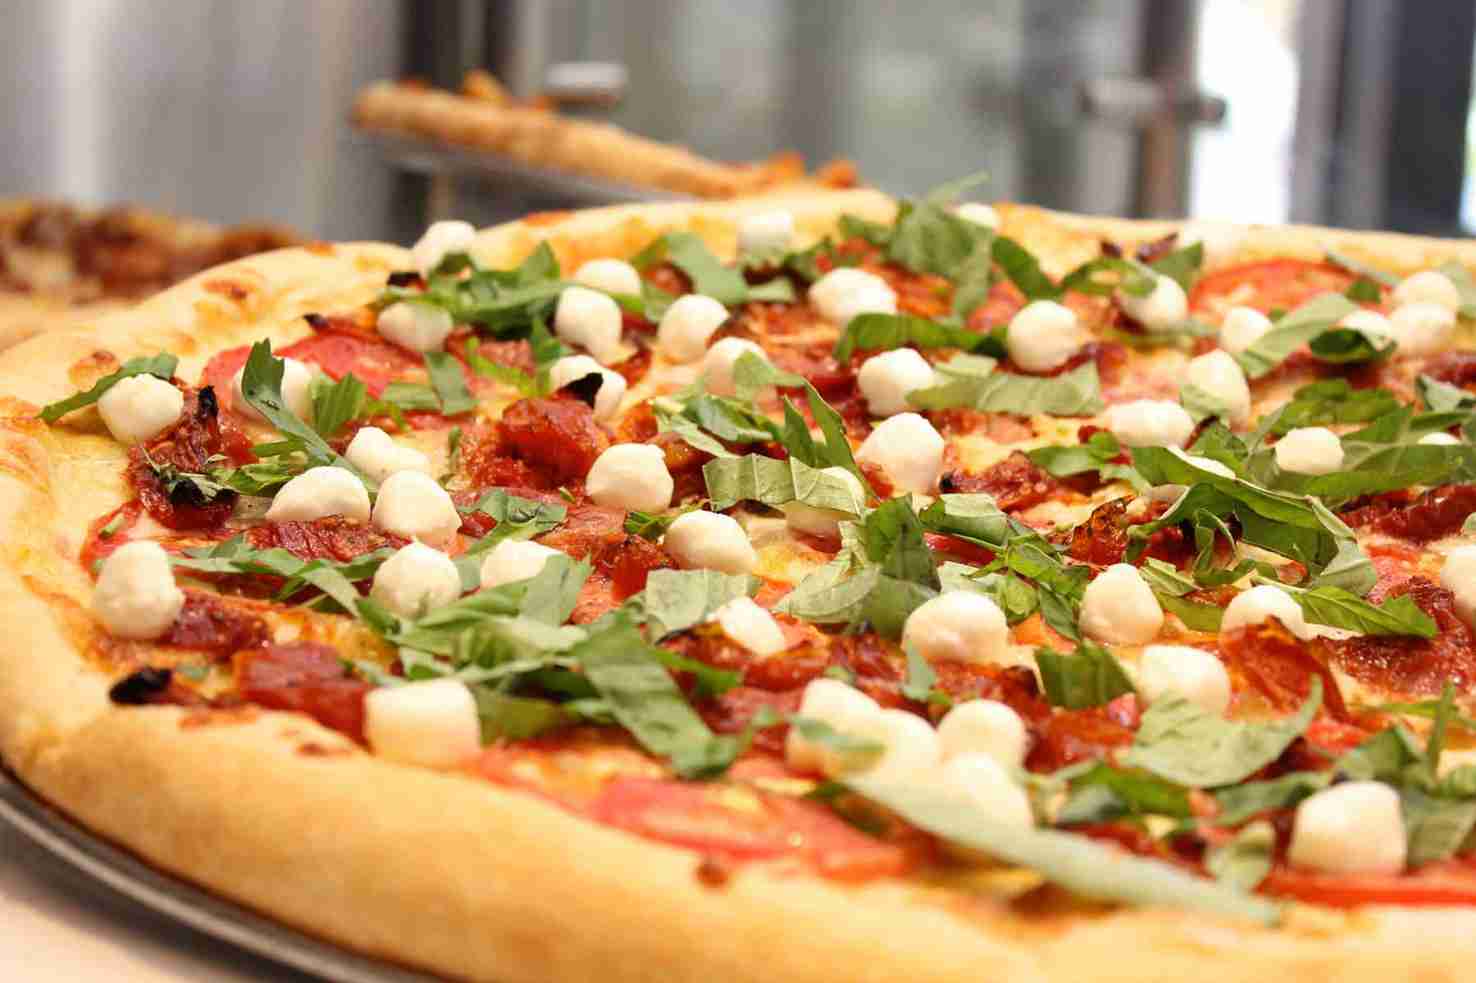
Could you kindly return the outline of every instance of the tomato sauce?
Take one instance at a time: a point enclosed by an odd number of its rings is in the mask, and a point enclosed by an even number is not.
[[[1206,274],[1195,285],[1190,296],[1191,311],[1200,314],[1222,314],[1221,306],[1249,306],[1265,313],[1275,310],[1288,311],[1323,293],[1332,292],[1342,294],[1358,277],[1343,268],[1328,263],[1293,259],[1274,259],[1238,265]]]

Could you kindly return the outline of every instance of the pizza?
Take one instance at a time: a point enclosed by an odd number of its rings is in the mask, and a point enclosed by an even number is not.
[[[82,333],[57,332],[0,355],[0,606],[13,641],[0,652],[0,755],[36,793],[151,863],[337,944],[456,978],[500,980],[1263,980],[1274,974],[1341,980],[1464,980],[1476,955],[1473,568],[1476,250],[1468,243],[1371,233],[1082,218],[1016,205],[956,204],[966,182],[902,203],[872,191],[810,192],[728,203],[644,205],[542,215],[484,231],[438,222],[413,249],[366,243],[286,250],[224,263]]]
[[[203,270],[252,254],[298,244],[300,238],[286,229],[268,225],[245,225],[224,229],[200,221],[175,217],[133,207],[117,207],[91,212],[58,202],[28,199],[0,200],[0,349],[43,331],[77,326],[124,307]]]
[[[360,92],[353,110],[354,123],[364,130],[396,137],[423,140],[495,154],[518,163],[616,183],[638,189],[658,190],[701,198],[729,198],[762,193],[782,186],[799,184],[815,188],[846,188],[857,184],[855,166],[845,159],[829,162],[807,177],[803,157],[793,152],[778,153],[763,161],[730,162],[710,160],[684,147],[642,137],[615,125],[561,114],[547,97],[518,101],[489,74],[476,69],[466,74],[461,93],[436,89],[419,80],[377,81]]]

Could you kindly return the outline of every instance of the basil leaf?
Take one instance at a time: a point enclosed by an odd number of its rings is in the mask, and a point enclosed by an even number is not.
[[[1372,334],[1358,328],[1343,326],[1329,329],[1311,338],[1308,344],[1312,354],[1322,361],[1331,364],[1365,363],[1384,359],[1391,356],[1397,346],[1395,341],[1380,334]]]
[[[1203,243],[1196,242],[1187,246],[1176,249],[1149,264],[1154,271],[1172,278],[1187,292],[1191,290],[1203,266]]]
[[[1344,296],[1356,303],[1371,303],[1376,304],[1382,301],[1382,291],[1378,283],[1366,277],[1358,277],[1344,292]]]
[[[1155,289],[1157,281],[1153,270],[1133,259],[1117,256],[1103,255],[1086,262],[1072,271],[1062,280],[1061,287],[1062,291],[1102,296],[1110,295],[1119,290],[1135,297],[1145,297]]]
[[[490,489],[472,507],[461,510],[467,514],[477,512],[491,516],[497,522],[492,530],[453,559],[461,574],[463,590],[475,590],[480,584],[480,567],[487,553],[503,540],[526,540],[550,531],[563,522],[567,514],[566,507],[556,503],[545,503],[512,495],[503,489]]]
[[[372,484],[355,468],[331,448],[319,433],[286,408],[281,389],[285,362],[273,355],[270,340],[262,340],[253,345],[244,367],[241,388],[245,400],[283,434],[285,443],[291,448],[301,450],[313,466],[331,465],[344,468],[357,476],[372,488]]]
[[[961,326],[965,324],[976,309],[989,299],[995,284],[992,250],[983,248],[982,244],[956,271],[953,278],[955,283],[951,310],[952,318]],[[981,338],[973,350],[1004,358],[1006,353],[1004,342],[1005,325],[1001,324]]]
[[[1211,792],[1220,810],[1214,818],[1216,824],[1223,826],[1238,826],[1262,812],[1291,808],[1307,797],[1330,786],[1332,773],[1303,771],[1290,773],[1271,780],[1248,782],[1215,790]]]
[[[1091,642],[1081,642],[1072,654],[1059,653],[1049,648],[1036,649],[1035,658],[1047,700],[1051,705],[1070,710],[1088,709],[1106,704],[1117,697],[1136,691],[1124,668],[1108,650]]]
[[[1108,822],[1127,816],[1158,815],[1187,819],[1191,814],[1187,792],[1182,787],[1145,773],[1117,768],[1104,762],[1095,762],[1089,770],[1069,780],[1070,796],[1056,817],[1058,825],[1076,825]]]
[[[703,474],[712,509],[720,512],[743,500],[756,501],[773,507],[798,502],[813,507],[838,511],[858,517],[866,508],[865,495],[858,495],[851,484],[823,470],[812,468],[792,457],[784,460],[753,454],[746,456],[712,460],[703,466]]]
[[[242,536],[236,536],[212,547],[187,550],[185,556],[170,557],[174,568],[217,574],[263,574],[283,578],[283,583],[276,596],[283,601],[293,596],[306,586],[316,588],[347,612],[356,614],[360,596],[352,581],[369,579],[381,563],[393,553],[389,548],[378,550],[344,564],[325,559],[304,560],[282,548],[260,550],[249,547]]]
[[[1330,379],[1309,384],[1296,390],[1291,400],[1279,410],[1269,422],[1268,432],[1281,436],[1296,428],[1323,425],[1368,422],[1400,407],[1399,401],[1386,388],[1354,390],[1345,379]],[[1266,426],[1269,421],[1263,419],[1262,426]]]
[[[1407,863],[1413,868],[1452,857],[1462,850],[1476,828],[1476,798],[1455,799],[1436,796],[1410,784],[1400,789],[1401,805],[1407,837]]]
[[[1392,727],[1373,735],[1340,757],[1335,765],[1337,773],[1352,780],[1375,780],[1397,785],[1401,782],[1406,771],[1423,763],[1423,751],[1414,737],[1402,727]]]
[[[1014,574],[996,572],[979,574],[975,568],[952,562],[941,565],[939,572],[943,591],[968,590],[990,597],[1000,608],[1010,625],[1018,624],[1037,611],[1039,606],[1038,594],[1035,587]]]
[[[94,404],[120,380],[139,375],[152,375],[167,382],[171,380],[178,363],[177,356],[167,353],[149,357],[140,357],[128,360],[119,369],[95,382],[89,389],[57,402],[46,405],[38,415],[45,422],[52,423],[71,412]]]
[[[480,353],[478,338],[467,338],[464,350],[464,356],[468,367],[478,375],[514,389],[523,397],[535,397],[544,394],[537,378],[529,375],[516,367],[491,361]]]
[[[995,372],[963,378],[911,392],[907,400],[914,406],[924,410],[963,408],[1020,415],[1088,416],[1100,412],[1105,406],[1101,396],[1098,372],[1095,363],[1089,362],[1058,376],[1042,377]]]
[[[838,222],[838,228],[841,236],[846,239],[861,239],[874,246],[885,247],[891,235],[890,227],[881,223],[873,222],[854,215],[846,214],[841,216]]]
[[[1002,236],[995,236],[991,248],[993,260],[1009,280],[1023,293],[1027,300],[1048,299],[1059,299],[1063,292],[1044,272],[1035,256],[1016,241]]]
[[[426,369],[437,398],[441,412],[449,417],[470,411],[476,407],[477,402],[467,388],[461,364],[448,352],[428,351],[423,354]]]
[[[1459,316],[1463,318],[1476,318],[1476,282],[1465,265],[1455,260],[1450,260],[1438,267],[1437,271],[1443,274],[1456,286],[1460,299]]]
[[[852,318],[837,341],[832,353],[837,363],[846,364],[855,351],[890,350],[909,346],[917,348],[938,348],[955,347],[971,352],[983,347],[990,341],[988,336],[960,327],[905,314],[866,313]]]
[[[986,493],[969,494],[943,494],[920,513],[919,518],[927,529],[935,532],[956,535],[995,550],[1003,549],[1015,535],[1029,535],[1032,531],[1016,522],[1000,510],[993,497]]]
[[[567,725],[573,721],[573,716],[559,704],[549,700],[508,695],[485,686],[471,686],[471,690],[475,699],[481,726],[481,738],[484,745],[499,740],[526,740]]]
[[[559,555],[548,558],[538,573],[528,580],[519,610],[520,616],[555,627],[562,625],[569,619],[576,605],[582,589],[593,569],[588,560],[574,561],[570,557]]]
[[[428,384],[396,381],[388,384],[382,392],[381,399],[384,403],[401,411],[440,411],[442,404],[435,391]]]
[[[652,571],[640,596],[652,638],[657,639],[692,627],[703,622],[728,601],[753,595],[759,587],[758,578],[741,574],[729,575],[710,570],[675,570],[664,569]]]
[[[854,458],[843,420],[839,414],[827,404],[813,386],[806,382],[805,387],[809,408],[824,438],[823,442],[815,441],[804,419],[788,398],[784,399],[785,423],[777,438],[792,456],[813,468],[820,469],[838,465],[849,471],[861,481],[863,488],[870,487]]]
[[[1252,823],[1239,832],[1231,841],[1208,848],[1205,855],[1206,870],[1219,882],[1242,892],[1251,892],[1268,876],[1273,866],[1276,842],[1275,830],[1271,824],[1263,820]]]
[[[1421,374],[1416,380],[1416,391],[1428,410],[1436,412],[1446,412],[1476,408],[1476,396],[1459,387],[1438,380],[1428,375]]]
[[[937,675],[927,660],[918,653],[915,648],[908,647],[906,651],[907,663],[907,674],[899,689],[905,697],[916,702],[931,703],[946,706],[952,704],[952,699],[945,693],[936,689]]]
[[[939,585],[936,559],[925,542],[924,528],[905,495],[884,502],[866,516],[862,528],[867,557],[889,576],[937,589]]]
[[[1299,604],[1310,622],[1377,636],[1412,636],[1422,638],[1434,638],[1438,632],[1436,622],[1414,603],[1409,595],[1393,596],[1380,605],[1375,605],[1346,590],[1331,585],[1302,590],[1283,586]]]
[[[853,557],[843,554],[828,564],[810,573],[775,606],[775,610],[818,624],[848,624],[862,620],[864,603],[881,581],[881,571],[873,566],[863,566],[857,569]]]
[[[654,542],[659,541],[674,520],[687,510],[681,510],[668,515],[648,513],[639,511],[628,511],[624,526],[625,532]]]
[[[987,247],[993,233],[986,228],[964,220],[934,201],[925,199],[921,202],[902,202],[885,248],[887,258],[915,272],[937,274],[951,279],[981,246]]]
[[[1336,252],[1328,251],[1325,255],[1326,262],[1354,274],[1358,277],[1384,286],[1391,287],[1397,286],[1399,281],[1397,277],[1387,272]]]
[[[794,299],[793,287],[783,278],[772,280],[758,287],[750,287],[739,269],[726,266],[709,251],[700,237],[692,232],[667,232],[630,261],[639,269],[644,270],[663,262],[669,262],[683,272],[691,281],[694,293],[708,295],[729,308],[751,300],[789,301]]]
[[[885,745],[878,741],[839,731],[820,719],[801,716],[791,716],[789,723],[805,739],[835,753],[843,763],[846,770],[862,770],[874,764],[885,751]]]
[[[1271,372],[1294,352],[1359,308],[1342,295],[1327,293],[1314,298],[1278,319],[1271,331],[1264,335],[1249,348],[1235,357],[1250,379],[1257,379]]]
[[[715,698],[739,685],[743,678],[742,672],[719,669],[665,648],[653,647],[650,653],[671,671],[686,673],[692,677],[691,698],[698,701]]]
[[[321,376],[314,379],[310,390],[312,398],[312,424],[314,429],[326,438],[332,438],[349,422],[362,416],[368,403],[368,393],[363,383],[350,372],[334,383]]]
[[[1116,437],[1109,431],[1102,430],[1092,433],[1085,444],[1046,446],[1024,452],[1035,465],[1055,477],[1062,478],[1096,472],[1104,482],[1118,480],[1125,481],[1139,491],[1146,491],[1148,486],[1132,467],[1117,461],[1122,449]]]
[[[1311,693],[1302,708],[1294,716],[1268,723],[1225,720],[1180,696],[1170,695],[1156,700],[1144,714],[1132,747],[1124,757],[1125,763],[1193,788],[1214,788],[1239,783],[1279,757],[1306,729],[1322,704],[1321,679],[1311,678]]]
[[[806,382],[802,376],[780,370],[767,360],[750,351],[743,353],[734,364],[732,373],[736,399],[742,403],[750,403],[758,392],[769,386],[784,388],[802,388]]]

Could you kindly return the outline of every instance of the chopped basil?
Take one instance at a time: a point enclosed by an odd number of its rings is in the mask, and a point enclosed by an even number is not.
[[[480,567],[487,552],[504,540],[525,540],[550,531],[563,522],[567,515],[567,509],[562,505],[531,500],[512,495],[503,489],[492,489],[487,492],[472,506],[462,509],[462,513],[483,513],[495,519],[497,524],[489,533],[474,543],[454,559],[462,578],[463,590],[475,590],[480,584]]]
[[[1215,605],[1188,600],[1185,596],[1198,588],[1197,582],[1161,560],[1149,558],[1139,567],[1139,571],[1154,593],[1164,610],[1177,616],[1192,630],[1212,632],[1218,631],[1223,617],[1223,609]]]
[[[628,512],[623,529],[628,533],[654,542],[659,540],[673,521],[687,510],[683,510],[669,514],[656,514],[637,511]]]
[[[1175,280],[1186,292],[1191,289],[1203,266],[1203,243],[1196,242],[1187,246],[1175,249],[1149,264],[1152,269]]]
[[[845,763],[848,770],[862,770],[874,764],[885,751],[885,745],[878,741],[839,731],[820,719],[793,715],[788,723],[805,739],[837,754]]]
[[[1305,590],[1278,584],[1280,588],[1290,593],[1302,608],[1307,620],[1313,623],[1358,632],[1365,635],[1406,636],[1433,638],[1437,633],[1437,626],[1434,620],[1414,603],[1409,594],[1389,598],[1381,604],[1375,605],[1348,591],[1334,586],[1322,586]]]
[[[1000,608],[1010,625],[1018,624],[1039,610],[1038,592],[1034,586],[1013,573],[1005,572],[984,572],[976,568],[957,563],[948,562],[940,565],[939,574],[943,591],[966,590],[989,596]]]
[[[526,740],[567,725],[573,721],[573,715],[561,705],[550,700],[509,695],[486,686],[471,686],[481,725],[481,740],[485,744],[500,740]]]
[[[1279,436],[1295,428],[1336,424],[1368,422],[1399,408],[1400,403],[1390,391],[1380,388],[1355,390],[1345,379],[1332,379],[1311,383],[1296,390],[1290,401],[1269,417],[1262,420],[1258,428]]]
[[[1429,411],[1436,412],[1445,412],[1465,410],[1476,408],[1476,396],[1459,387],[1438,380],[1428,375],[1421,374],[1416,380],[1416,392]]]
[[[1235,358],[1250,379],[1258,379],[1272,371],[1299,348],[1331,329],[1341,320],[1360,308],[1341,295],[1328,293],[1316,297],[1277,319],[1272,329]],[[1352,329],[1342,328],[1338,332],[1360,334]],[[1342,339],[1338,344],[1346,345],[1348,340],[1339,334]]]
[[[246,544],[244,537],[238,535],[211,547],[185,550],[185,556],[170,557],[172,565],[179,569],[218,574],[262,574],[283,578],[283,583],[275,595],[279,601],[291,598],[306,586],[316,588],[347,612],[355,614],[361,597],[352,582],[371,578],[379,565],[394,552],[387,548],[370,552],[345,563],[324,559],[304,560],[282,548],[254,549]]]
[[[270,340],[262,340],[253,345],[244,367],[241,388],[244,399],[282,433],[283,439],[270,446],[278,453],[302,452],[312,466],[332,465],[344,468],[357,476],[372,488],[374,484],[331,448],[319,433],[286,408],[281,389],[285,364],[284,360],[273,355]]]
[[[1395,287],[1399,282],[1397,277],[1385,271],[1333,251],[1328,251],[1325,255],[1326,262],[1349,272],[1362,279],[1373,281],[1378,284],[1389,287]]]
[[[461,363],[448,353],[436,351],[426,351],[423,356],[427,373],[443,414],[450,416],[468,412],[476,407],[477,401],[468,390],[462,368]]]
[[[1379,303],[1382,299],[1382,291],[1378,283],[1366,277],[1358,277],[1344,292],[1344,296],[1356,303]]]
[[[1205,868],[1218,882],[1243,892],[1250,892],[1260,885],[1271,871],[1275,859],[1276,831],[1268,821],[1257,821],[1240,830],[1231,840],[1211,847],[1205,853]]]
[[[531,376],[516,367],[491,361],[480,353],[478,340],[474,338],[467,338],[464,353],[468,367],[478,375],[515,389],[521,396],[530,397],[542,395],[544,390],[536,376]]]
[[[834,346],[833,356],[838,363],[847,363],[855,351],[888,350],[910,346],[918,348],[959,348],[971,353],[991,345],[991,336],[975,332],[962,327],[905,314],[867,313],[852,318]]]
[[[992,371],[992,363],[986,371],[979,356],[960,356],[939,368],[940,376],[949,380],[935,386],[913,391],[907,397],[911,404],[923,410],[962,408],[1022,415],[1088,416],[1100,412],[1104,407],[1096,364],[1091,361],[1055,377],[1026,376]]]
[[[742,354],[734,364],[732,373],[736,398],[739,403],[749,403],[764,387],[773,386],[784,388],[802,388],[806,382],[802,376],[780,370],[767,360],[750,351]]]
[[[349,422],[363,415],[368,399],[367,388],[354,374],[348,373],[335,382],[321,376],[314,378],[310,388],[312,403],[312,427],[325,438],[332,438]]]
[[[1329,786],[1333,777],[1331,773],[1303,771],[1290,773],[1271,780],[1247,782],[1214,790],[1212,794],[1219,808],[1213,822],[1223,826],[1238,826],[1262,812],[1290,808],[1309,796]]]
[[[1120,768],[1098,761],[1082,773],[1071,777],[1068,782],[1070,795],[1055,818],[1057,824],[1066,826],[1108,822],[1127,816],[1160,815],[1187,819],[1191,814],[1187,792],[1183,787],[1146,773]]]
[[[1073,653],[1060,653],[1048,648],[1036,649],[1035,659],[1047,701],[1052,705],[1069,710],[1090,709],[1107,703],[1119,696],[1136,691],[1124,668],[1108,650],[1091,642],[1081,642]]]
[[[848,482],[807,465],[793,457],[783,460],[753,454],[745,456],[715,459],[703,466],[703,475],[713,510],[722,511],[745,499],[776,507],[796,501],[815,508],[829,509],[859,516],[865,509],[866,501]]]
[[[1006,276],[1028,300],[1049,299],[1059,299],[1063,292],[1042,269],[1037,258],[1018,242],[1003,236],[995,236],[992,247],[992,258]]]
[[[149,357],[139,357],[128,360],[117,370],[101,378],[87,390],[46,406],[39,413],[39,418],[48,423],[52,423],[71,412],[94,404],[120,380],[139,375],[152,375],[167,382],[171,380],[178,363],[177,356],[165,353]]]
[[[1045,446],[1027,451],[1027,455],[1035,465],[1055,477],[1062,478],[1096,472],[1103,482],[1118,480],[1125,481],[1139,491],[1146,491],[1148,486],[1131,466],[1115,461],[1123,451],[1117,439],[1110,431],[1100,430],[1091,434],[1086,442],[1074,445]]]
[[[739,269],[724,265],[707,248],[698,235],[686,231],[668,233],[655,240],[630,261],[642,271],[663,262],[669,262],[680,270],[691,280],[694,292],[708,296],[729,307],[753,300],[778,301],[791,301],[796,297],[789,281],[781,277],[756,286],[750,286]]]
[[[742,574],[729,575],[710,570],[675,570],[664,569],[652,571],[639,598],[652,639],[658,639],[705,622],[718,608],[735,598],[752,596],[761,584],[756,577]]]
[[[1062,280],[1061,287],[1063,291],[1094,295],[1110,295],[1119,290],[1135,297],[1145,297],[1155,289],[1157,281],[1155,271],[1135,260],[1119,256],[1103,255],[1086,262],[1071,272]]]
[[[785,420],[777,438],[791,456],[814,468],[820,469],[833,466],[843,467],[861,480],[863,488],[870,487],[854,458],[843,420],[838,412],[828,405],[813,386],[807,382],[805,386],[808,405],[823,437],[823,442],[816,442],[803,417],[786,396],[784,400]]]
[[[1463,318],[1476,318],[1476,283],[1467,267],[1457,260],[1450,260],[1440,266],[1437,271],[1446,276],[1456,286],[1460,299],[1459,316]]]
[[[953,701],[948,694],[936,688],[937,675],[930,664],[912,647],[906,648],[907,670],[906,676],[900,687],[902,693],[908,700],[948,707]]]

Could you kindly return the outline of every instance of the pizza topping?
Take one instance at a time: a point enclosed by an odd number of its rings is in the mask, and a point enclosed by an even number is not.
[[[102,395],[97,404],[100,416],[114,438],[127,446],[151,440],[168,428],[178,419],[184,405],[184,394],[172,383],[148,374],[141,374],[119,380]]]
[[[746,532],[731,516],[699,509],[679,515],[670,525],[663,540],[663,547],[676,561],[679,566],[690,569],[710,569],[730,574],[750,573],[757,566],[758,558]]]
[[[1399,796],[1394,788],[1377,781],[1349,781],[1314,794],[1297,806],[1288,856],[1293,865],[1325,873],[1348,874],[1393,874],[1403,870],[1406,862],[1406,835]]]
[[[770,613],[747,596],[733,598],[717,609],[711,616],[727,637],[756,655],[765,656],[773,655],[789,647],[782,628]]]
[[[435,546],[446,546],[452,542],[462,524],[462,518],[448,492],[434,479],[421,471],[403,470],[393,474],[381,485],[373,507],[372,520],[376,527],[393,535],[422,540]]]
[[[925,494],[935,493],[942,472],[945,443],[942,437],[928,421],[917,413],[907,412],[890,417],[878,425],[854,453],[857,463],[873,464],[883,471],[897,490]]]
[[[1197,394],[1202,405],[1213,408],[1213,415],[1221,416],[1232,425],[1237,426],[1245,423],[1250,415],[1251,397],[1246,375],[1233,357],[1224,351],[1216,350],[1192,359],[1185,369],[1183,397],[1188,400],[1191,389]]]
[[[140,706],[158,702],[171,687],[174,675],[172,669],[160,667],[144,667],[115,682],[109,691],[109,699],[116,704],[128,706]]]
[[[625,443],[612,446],[600,454],[589,469],[585,484],[587,493],[593,501],[602,506],[645,512],[661,512],[671,505],[674,483],[661,446]]]
[[[807,684],[800,704],[798,720],[804,722],[790,727],[785,750],[788,763],[798,771],[816,773],[832,777],[874,763],[882,749],[872,733],[881,709],[873,699],[861,691],[835,679],[819,678]]]
[[[411,249],[411,260],[422,277],[430,277],[441,265],[448,256],[467,252],[476,238],[476,230],[469,222],[456,220],[445,220],[432,223]]]
[[[823,318],[843,328],[859,315],[869,313],[897,314],[897,295],[887,281],[873,273],[857,268],[844,267],[832,270],[810,285],[808,300]]]
[[[969,201],[961,203],[954,207],[953,211],[955,215],[964,220],[993,230],[998,228],[1000,220],[996,209],[986,203]]]
[[[365,698],[375,687],[350,673],[337,651],[329,645],[315,642],[292,642],[239,652],[235,658],[235,671],[238,690],[243,699],[270,709],[305,713],[323,725],[361,742],[364,738]]]
[[[967,589],[945,592],[920,604],[907,617],[902,633],[903,645],[930,662],[948,661],[991,662],[1002,659],[1011,641],[1005,615],[991,598]]]
[[[591,405],[595,421],[606,422],[616,416],[627,389],[627,380],[619,373],[605,368],[589,356],[577,355],[558,358],[548,369],[549,387],[556,391],[577,384],[583,385],[592,377],[596,380]]]
[[[1412,274],[1400,281],[1393,291],[1391,298],[1396,305],[1435,304],[1454,314],[1459,310],[1462,301],[1458,289],[1448,276],[1437,270],[1426,270]]]
[[[418,542],[411,542],[397,551],[380,566],[374,575],[370,597],[395,614],[408,618],[413,618],[450,603],[461,595],[462,585],[460,573],[450,557],[438,550]]]
[[[1018,713],[1007,704],[991,699],[973,699],[961,702],[952,707],[939,722],[937,729],[942,757],[949,759],[968,754],[980,754],[989,756],[1005,769],[1018,769],[1023,767],[1030,739],[1024,722]]]
[[[573,280],[580,285],[609,294],[639,297],[642,293],[640,273],[629,263],[619,259],[602,258],[585,261],[574,273]]]
[[[155,639],[165,634],[174,623],[185,603],[185,596],[175,583],[168,555],[158,544],[150,541],[135,541],[118,548],[104,560],[94,591],[92,609],[108,632],[116,637],[135,640]]]
[[[612,298],[604,293],[581,286],[569,286],[559,294],[553,320],[555,332],[560,339],[584,349],[602,364],[616,361],[621,349],[622,319],[620,308]]]
[[[1277,587],[1263,584],[1252,587],[1236,595],[1226,609],[1220,627],[1221,634],[1226,634],[1254,625],[1265,623],[1273,618],[1294,635],[1304,640],[1317,637],[1318,631],[1315,627],[1307,624],[1301,606],[1285,591]]]
[[[441,350],[455,326],[452,317],[445,309],[431,304],[412,301],[399,301],[388,306],[379,312],[376,323],[379,333],[387,340],[410,350],[420,352]]]
[[[104,395],[122,380],[140,376],[151,376],[166,383],[171,380],[178,363],[177,357],[170,354],[161,354],[156,356],[134,358],[123,364],[120,368],[96,381],[90,388],[65,399],[45,406],[38,415],[44,422],[53,423],[67,414],[99,402]]]
[[[1416,496],[1397,492],[1378,497],[1370,504],[1342,514],[1342,519],[1354,528],[1368,528],[1417,543],[1424,543],[1450,535],[1461,530],[1463,521],[1476,510],[1476,484],[1453,484],[1430,489]]]
[[[779,503],[789,528],[795,531],[832,540],[840,538],[840,522],[856,519],[863,511],[866,493],[859,478],[842,466],[831,466],[820,470],[820,474],[840,484],[850,503],[841,508],[807,504],[799,499],[804,496],[796,481],[794,484],[795,494],[790,501]],[[838,502],[827,500],[831,506]]]
[[[934,384],[934,369],[918,352],[909,348],[899,348],[870,357],[863,363],[857,377],[858,385],[872,415],[878,417],[888,417],[910,410],[908,395],[913,391],[926,388]]]
[[[1188,313],[1188,301],[1184,288],[1171,277],[1159,274],[1152,279],[1150,290],[1140,296],[1128,290],[1119,290],[1116,294],[1116,302],[1128,316],[1151,332],[1169,331],[1179,328],[1184,322]]]
[[[1231,680],[1223,663],[1212,654],[1201,649],[1178,645],[1153,645],[1144,648],[1138,664],[1137,691],[1150,703],[1172,694],[1182,697],[1214,714],[1223,715],[1229,707],[1232,695]]]
[[[306,522],[330,516],[342,516],[350,521],[368,522],[371,510],[368,491],[361,480],[350,471],[334,466],[319,466],[310,469],[286,482],[277,492],[266,514],[267,521],[276,522]]]
[[[662,352],[669,360],[679,363],[692,363],[702,358],[707,349],[709,340],[729,317],[728,310],[717,299],[701,294],[687,294],[675,300],[667,309],[660,319],[657,331],[657,339]]]
[[[456,679],[440,678],[374,689],[364,699],[364,734],[375,755],[400,763],[435,768],[449,768],[468,760],[481,749],[481,732],[476,702],[465,684]]]
[[[1201,247],[1205,265],[1220,265],[1235,254],[1240,248],[1247,234],[1247,227],[1233,223],[1202,220],[1193,220],[1180,226],[1174,240],[1181,249],[1197,245]]]
[[[313,379],[313,372],[305,363],[293,358],[279,359],[282,365],[282,375],[280,383],[280,393],[283,406],[296,417],[303,420],[310,419],[312,414],[312,401],[310,389]],[[243,366],[232,379],[233,406],[240,412],[255,420],[265,420],[266,418],[243,391],[247,367]]]
[[[1466,545],[1453,550],[1445,559],[1440,574],[1440,584],[1452,594],[1456,611],[1464,622],[1476,627],[1476,545]]]
[[[1006,340],[1006,347],[1011,361],[1028,372],[1043,373],[1062,367],[1089,339],[1089,335],[1082,329],[1075,311],[1052,300],[1037,300],[1024,307],[1011,321]]]
[[[794,236],[795,226],[793,213],[783,209],[772,209],[745,215],[738,222],[737,235],[739,252],[747,254],[779,253],[788,248]]]
[[[1104,417],[1107,427],[1122,445],[1128,447],[1157,446],[1171,446],[1182,447],[1187,444],[1195,429],[1195,421],[1181,405],[1170,401],[1146,399],[1117,404],[1108,408]]]
[[[1234,355],[1240,354],[1253,346],[1272,330],[1273,325],[1267,316],[1254,308],[1243,306],[1235,306],[1227,312],[1221,322],[1218,335],[1218,343],[1222,349]]]
[[[382,428],[371,426],[360,427],[346,448],[343,456],[372,482],[381,483],[399,471],[412,470],[430,474],[431,466],[428,458],[422,451],[397,444]]]
[[[507,539],[499,543],[488,552],[480,567],[480,586],[485,589],[508,583],[526,580],[536,576],[542,571],[550,558],[561,555],[559,550],[532,541]]]
[[[1436,354],[1447,347],[1455,329],[1456,315],[1448,308],[1436,303],[1409,303],[1396,308],[1387,321],[1390,333],[1402,353],[1414,356],[1423,356]]]
[[[1321,475],[1337,472],[1344,468],[1344,451],[1338,435],[1323,426],[1291,429],[1274,445],[1275,464],[1284,471],[1298,474]]]
[[[507,407],[497,425],[498,437],[504,447],[536,469],[546,474],[554,487],[583,479],[610,445],[609,436],[595,424],[592,408],[576,398],[522,399]],[[659,508],[648,508],[644,511],[655,511]]]
[[[1014,829],[1032,829],[1035,825],[1035,816],[1026,791],[1011,777],[1008,767],[987,753],[965,752],[951,757],[943,764],[940,777],[943,785],[965,797],[978,813],[987,816],[990,822]]]
[[[760,346],[746,339],[730,337],[717,340],[706,352],[702,360],[702,382],[707,391],[715,395],[728,397],[735,396],[739,390],[734,375],[737,364],[745,355],[751,354],[764,365],[768,365],[768,356]]]
[[[1163,610],[1152,590],[1136,568],[1129,564],[1119,563],[1110,566],[1087,584],[1081,603],[1080,630],[1090,638],[1113,644],[1144,644],[1157,636],[1164,623]]]

